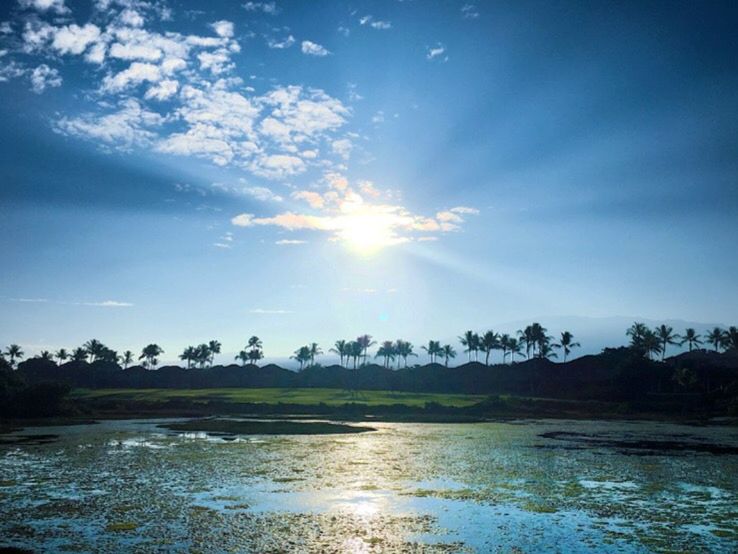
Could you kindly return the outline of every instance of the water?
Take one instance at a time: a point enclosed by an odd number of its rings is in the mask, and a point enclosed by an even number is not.
[[[317,436],[257,436],[228,441],[198,433],[172,433],[146,421],[110,421],[94,425],[36,428],[22,433],[60,435],[48,443],[0,446],[0,545],[63,552],[181,551],[198,552],[647,552],[651,551],[728,552],[738,551],[738,456],[675,450],[664,452],[624,448],[607,440],[675,440],[738,446],[738,430],[728,427],[690,427],[656,423],[558,421],[445,425],[380,423],[376,433]],[[594,446],[585,441],[540,437],[556,430],[603,438]]]

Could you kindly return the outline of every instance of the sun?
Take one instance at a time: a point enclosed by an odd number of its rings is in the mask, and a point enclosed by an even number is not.
[[[341,216],[338,223],[337,237],[347,245],[350,250],[361,255],[372,255],[384,248],[399,243],[399,237],[394,233],[392,218],[386,214],[365,211]]]

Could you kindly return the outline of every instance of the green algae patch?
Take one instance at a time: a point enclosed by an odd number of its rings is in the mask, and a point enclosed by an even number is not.
[[[117,523],[111,523],[106,526],[106,532],[120,532],[135,531],[138,526],[136,523],[130,522],[121,522]]]
[[[310,422],[277,420],[273,421],[250,420],[250,421],[227,419],[198,419],[188,421],[168,424],[160,426],[174,431],[193,432],[205,432],[211,434],[222,435],[316,435],[362,433],[377,430],[370,427],[349,425],[325,422]]]

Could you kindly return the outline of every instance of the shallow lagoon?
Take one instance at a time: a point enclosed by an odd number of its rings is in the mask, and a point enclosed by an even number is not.
[[[0,543],[43,551],[342,552],[568,552],[735,551],[738,547],[738,455],[701,453],[689,449],[663,451],[631,446],[641,441],[673,440],[693,445],[717,444],[738,447],[738,430],[730,427],[694,427],[646,422],[555,421],[469,424],[414,424],[372,423],[377,432],[345,435],[240,437],[233,441],[200,433],[178,433],[157,427],[162,421],[109,421],[94,425],[35,428],[20,434],[58,435],[57,440],[0,445]]]

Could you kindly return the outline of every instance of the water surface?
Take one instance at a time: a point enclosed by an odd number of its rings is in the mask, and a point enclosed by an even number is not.
[[[542,550],[563,552],[738,551],[738,455],[695,452],[689,445],[738,446],[738,430],[728,427],[693,427],[647,422],[558,421],[468,424],[412,424],[372,423],[378,432],[347,435],[299,436],[252,436],[229,440],[200,433],[176,433],[157,427],[158,421],[109,421],[94,425],[36,428],[21,434],[58,435],[57,439],[0,446],[0,544],[60,552],[162,551],[225,552],[537,552]],[[683,442],[687,448],[664,451],[652,448],[653,443],[664,440]],[[650,450],[620,446],[623,441],[630,445],[649,440]],[[568,433],[563,439],[540,436],[561,431]]]

